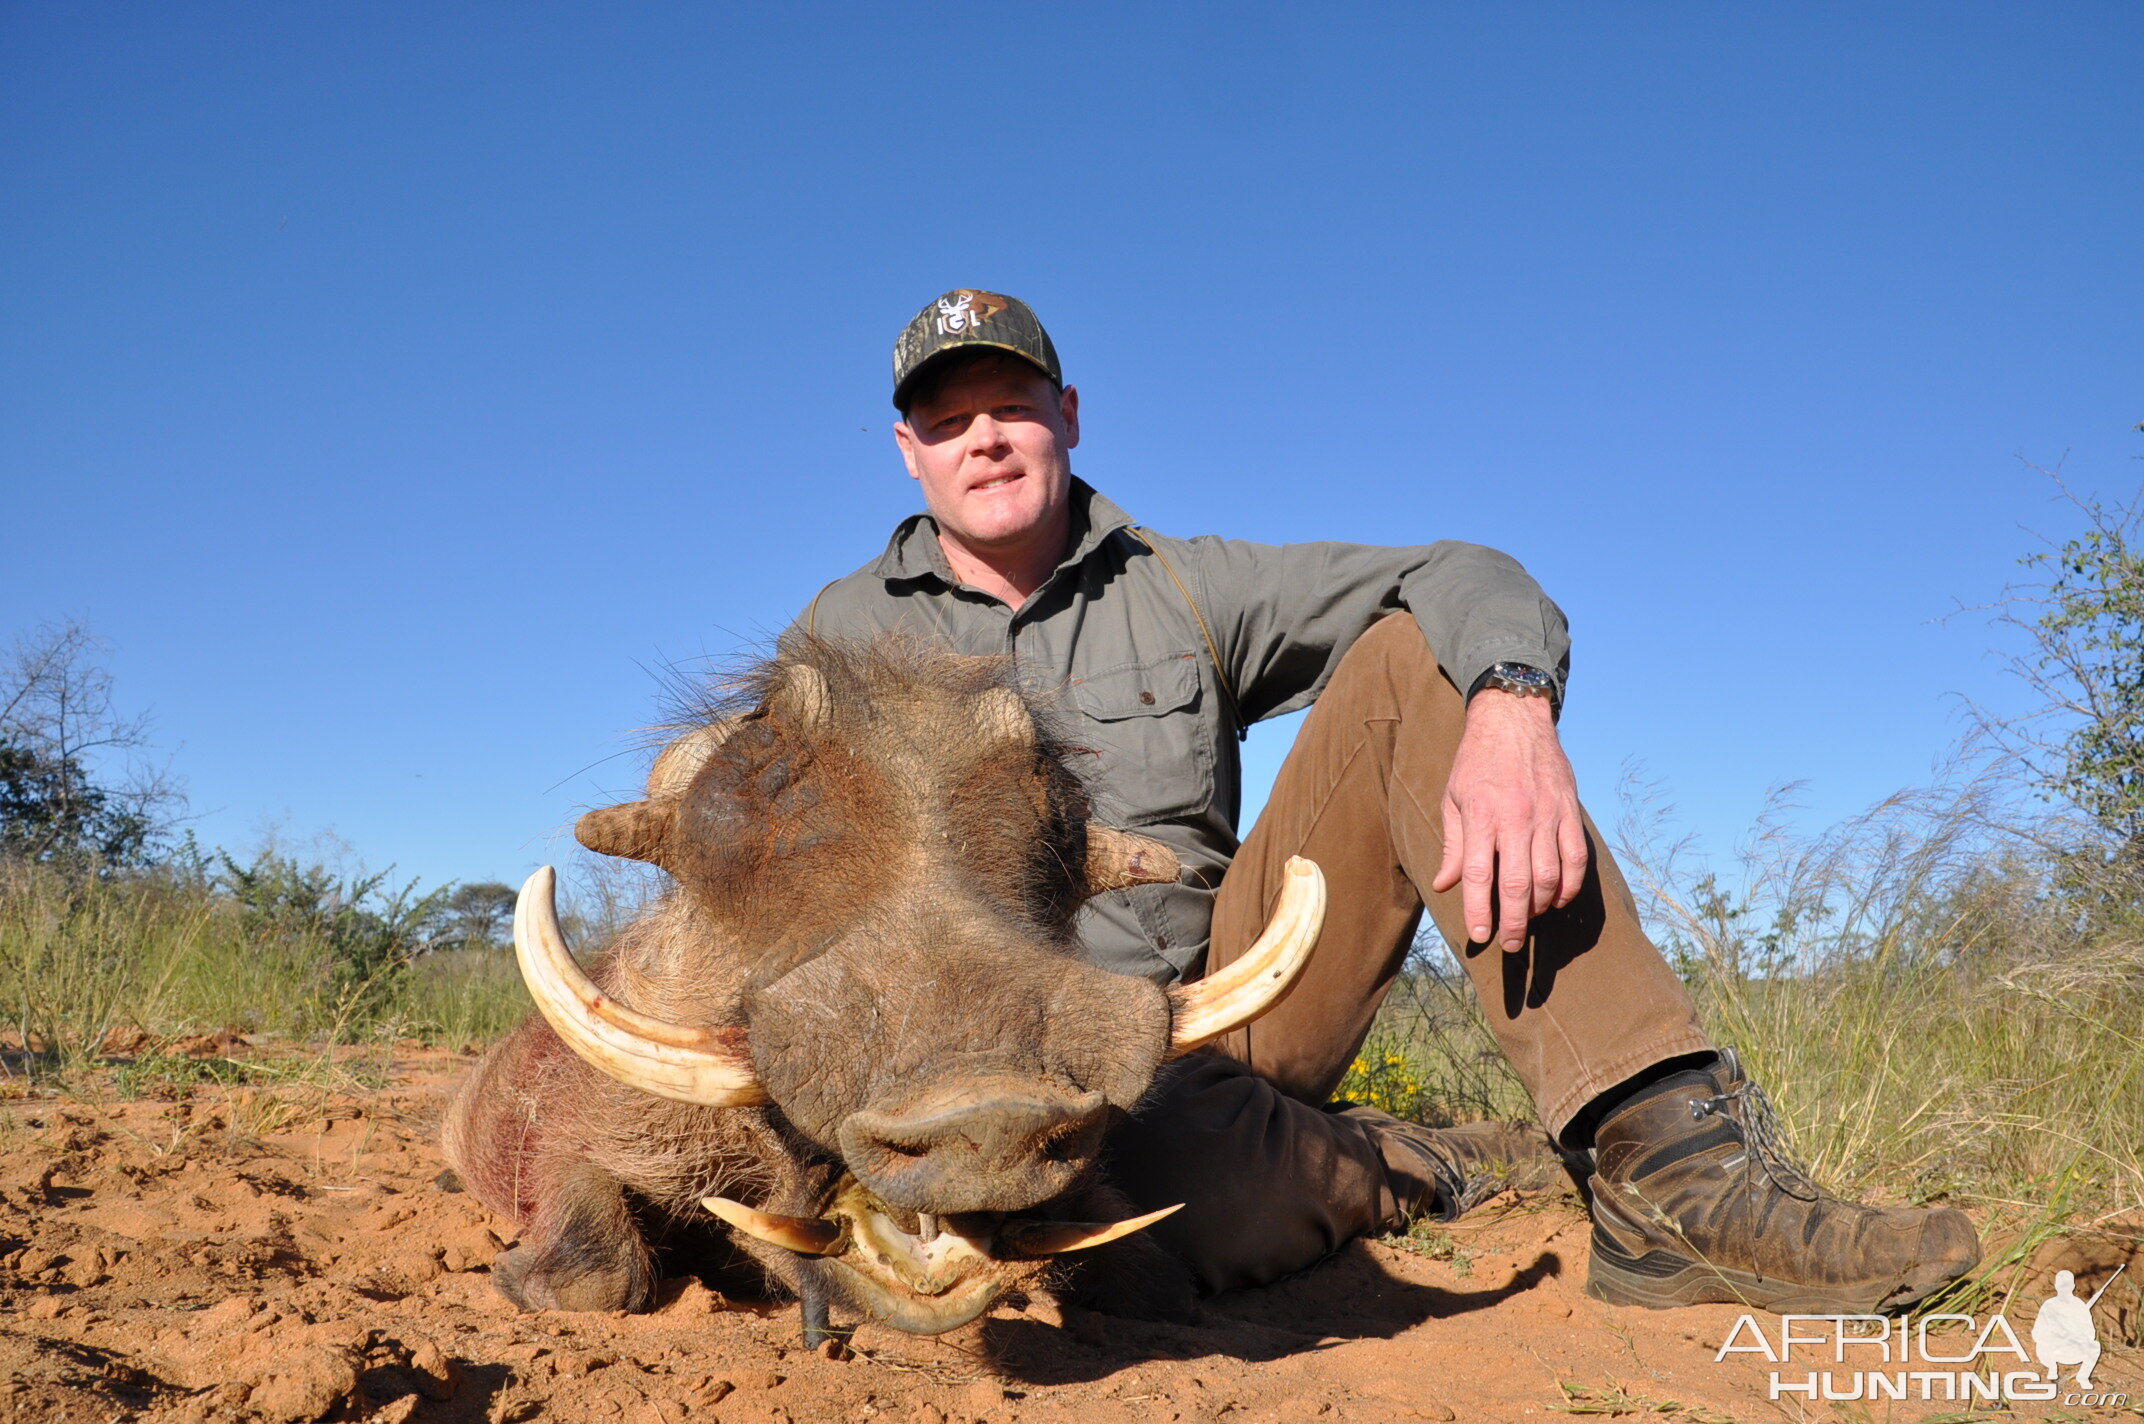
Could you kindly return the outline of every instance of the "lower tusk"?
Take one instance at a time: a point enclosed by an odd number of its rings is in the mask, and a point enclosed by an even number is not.
[[[919,1242],[927,1244],[935,1240],[940,1233],[937,1217],[930,1213],[918,1213],[918,1237]]]
[[[1179,1204],[1115,1223],[1018,1222],[1004,1229],[1000,1238],[1018,1257],[1042,1257],[1093,1248],[1133,1234],[1177,1212],[1183,1204]]]
[[[807,1256],[832,1254],[843,1235],[843,1227],[823,1219],[794,1217],[762,1212],[726,1198],[715,1197],[702,1200],[702,1205],[730,1225],[756,1238]]]

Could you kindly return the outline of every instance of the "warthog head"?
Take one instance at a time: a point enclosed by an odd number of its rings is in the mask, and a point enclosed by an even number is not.
[[[613,1078],[653,1095],[704,1106],[772,1111],[824,1170],[793,1175],[788,1200],[707,1200],[778,1273],[910,1330],[939,1331],[974,1317],[1037,1259],[1115,1239],[1166,1212],[1124,1221],[1068,1221],[1051,1209],[1091,1172],[1111,1117],[1138,1102],[1160,1064],[1254,1017],[1279,998],[1306,960],[1323,912],[1323,880],[1308,862],[1296,862],[1271,927],[1252,952],[1215,977],[1173,990],[1098,969],[1078,957],[1070,922],[1089,895],[1178,876],[1177,857],[1159,842],[1094,823],[1070,754],[1011,683],[1007,665],[883,639],[869,644],[794,643],[752,683],[749,713],[708,722],[674,741],[659,758],[647,799],[587,814],[576,833],[591,849],[655,863],[675,878],[691,927],[596,986],[577,969],[554,915],[548,868],[524,887],[514,931],[523,972],[545,1018],[568,1047]]]

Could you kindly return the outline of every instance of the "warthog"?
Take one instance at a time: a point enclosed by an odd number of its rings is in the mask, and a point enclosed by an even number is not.
[[[1096,1165],[1110,1121],[1138,1104],[1160,1065],[1257,1016],[1282,995],[1306,961],[1324,911],[1324,880],[1309,862],[1294,862],[1270,927],[1251,952],[1211,978],[1170,990],[1093,967],[1079,958],[1069,924],[1085,898],[1115,888],[1176,878],[1177,857],[1159,842],[1095,823],[1070,750],[1018,690],[1007,664],[885,638],[868,643],[793,642],[749,680],[736,715],[709,718],[670,744],[655,763],[645,800],[588,813],[576,833],[589,848],[658,864],[676,884],[584,977],[557,924],[548,867],[528,879],[515,918],[516,953],[540,1011],[490,1052],[458,1094],[444,1128],[447,1157],[470,1191],[517,1224],[521,1241],[495,1265],[498,1288],[525,1308],[640,1309],[653,1299],[656,1240],[726,1221],[736,1242],[803,1301],[807,1340],[822,1338],[831,1301],[911,1332],[935,1333],[971,1320],[1011,1287],[1032,1286],[1056,1256],[1121,1240],[1167,1211],[1133,1217]],[[1080,1260],[1103,1305],[1126,1310],[1189,1286],[1158,1249],[1134,1238]]]

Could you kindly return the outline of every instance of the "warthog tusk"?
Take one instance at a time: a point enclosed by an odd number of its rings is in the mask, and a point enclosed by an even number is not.
[[[1325,881],[1317,865],[1301,857],[1291,857],[1284,868],[1282,889],[1270,923],[1247,953],[1204,979],[1167,990],[1172,1014],[1170,1058],[1182,1055],[1267,1012],[1288,992],[1305,966],[1321,930],[1326,903]]]
[[[1000,1240],[1017,1255],[1024,1257],[1043,1257],[1096,1247],[1135,1233],[1181,1209],[1180,1204],[1114,1223],[1081,1223],[1034,1221],[1012,1223],[1001,1232]]]
[[[554,871],[546,865],[530,876],[519,894],[514,919],[514,940],[519,967],[535,1004],[566,1045],[594,1066],[626,1085],[669,1099],[715,1107],[751,1106],[769,1101],[746,1054],[709,1031],[665,1022],[636,1012],[612,1000],[586,977],[572,956],[556,914]]]
[[[801,1218],[763,1212],[726,1198],[713,1197],[703,1200],[702,1205],[730,1225],[756,1238],[801,1254],[824,1255],[831,1253],[844,1234],[841,1226],[823,1219]]]

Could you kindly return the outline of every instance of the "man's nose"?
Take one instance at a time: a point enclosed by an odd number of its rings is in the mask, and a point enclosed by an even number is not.
[[[1002,425],[987,414],[974,416],[967,431],[969,452],[978,455],[994,455],[1009,447],[1009,439]]]

